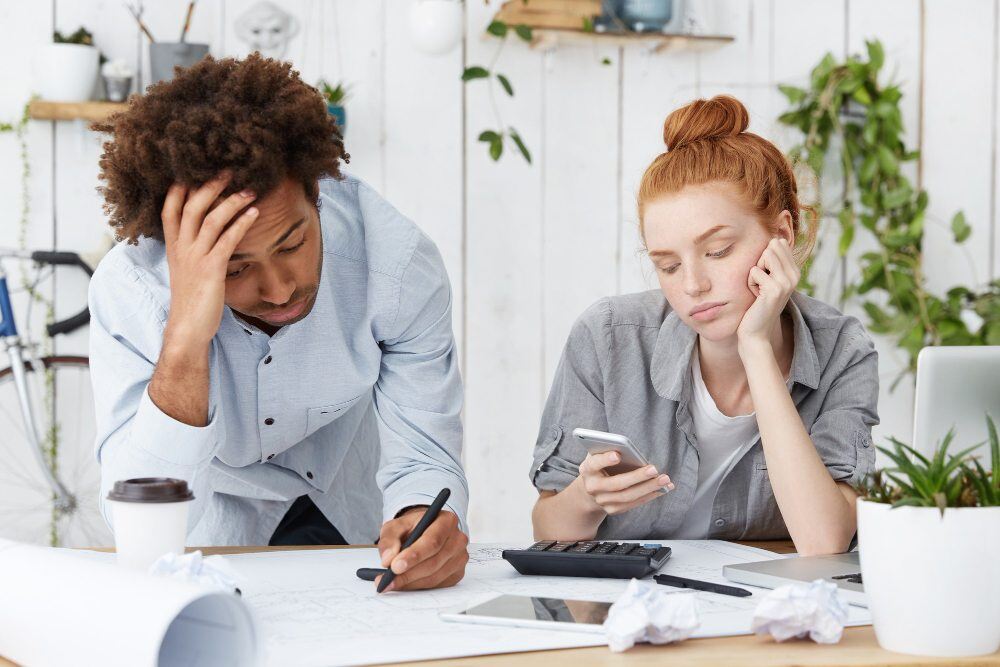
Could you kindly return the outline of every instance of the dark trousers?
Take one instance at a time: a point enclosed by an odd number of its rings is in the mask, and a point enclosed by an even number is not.
[[[344,545],[349,544],[316,506],[308,496],[304,495],[295,500],[275,530],[269,542],[269,546],[330,545]]]

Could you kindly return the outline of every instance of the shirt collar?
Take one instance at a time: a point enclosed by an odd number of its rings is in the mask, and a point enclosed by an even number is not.
[[[682,397],[689,394],[690,370],[693,348],[697,340],[697,333],[683,322],[672,308],[663,320],[655,345],[651,361],[650,376],[654,388],[659,395],[669,400],[680,402]],[[790,371],[790,380],[813,389],[818,388],[820,372],[814,339],[801,311],[801,296],[795,291],[786,307],[792,318],[794,347],[792,365]]]

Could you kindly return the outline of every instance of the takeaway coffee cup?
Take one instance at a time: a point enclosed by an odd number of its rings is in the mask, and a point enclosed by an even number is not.
[[[106,498],[111,507],[118,564],[146,571],[153,562],[166,553],[182,554],[184,550],[189,503],[194,497],[185,480],[168,478],[137,478],[116,482]]]

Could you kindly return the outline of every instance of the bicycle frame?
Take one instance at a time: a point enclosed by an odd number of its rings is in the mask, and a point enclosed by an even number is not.
[[[0,338],[17,337],[17,330],[7,284],[7,278],[1,265],[0,268]]]
[[[22,342],[18,334],[10,298],[5,270],[0,264],[0,337],[3,341],[9,360],[25,427],[25,433],[34,456],[48,484],[53,491],[55,508],[61,512],[71,511],[75,505],[75,499],[55,476],[45,459],[40,438],[37,429],[25,371],[25,352],[27,348]]]

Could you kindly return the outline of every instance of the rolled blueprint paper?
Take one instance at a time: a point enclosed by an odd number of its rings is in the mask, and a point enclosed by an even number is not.
[[[83,554],[0,540],[0,655],[21,664],[40,667],[74,664],[112,666],[218,665],[222,666],[257,665],[260,659],[259,637],[251,611],[238,596],[187,582],[152,575],[106,563]]]

